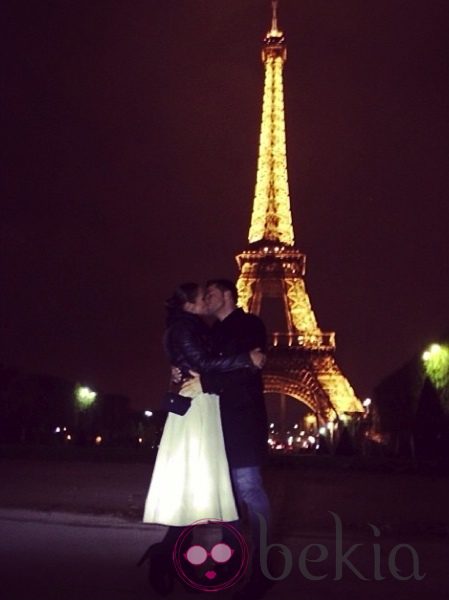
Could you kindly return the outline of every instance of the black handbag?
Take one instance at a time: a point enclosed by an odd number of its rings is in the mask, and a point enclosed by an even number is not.
[[[163,396],[162,403],[162,410],[176,414],[181,416],[185,415],[190,407],[191,403],[191,398],[187,397],[175,392],[169,391]]]

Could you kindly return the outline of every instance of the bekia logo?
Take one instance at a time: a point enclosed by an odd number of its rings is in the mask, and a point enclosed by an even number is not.
[[[344,573],[364,581],[382,581],[389,576],[399,581],[415,580],[420,581],[426,577],[426,573],[421,573],[419,556],[412,544],[400,543],[389,549],[388,554],[383,553],[379,538],[381,534],[380,529],[369,523],[374,538],[373,543],[357,543],[349,546],[344,543],[342,522],[338,514],[328,511],[334,520],[335,530],[335,537],[328,540],[331,544],[315,543],[308,544],[300,550],[297,563],[300,574],[309,581],[320,581],[329,577],[336,581],[341,581],[344,577]],[[185,529],[176,542],[173,554],[174,566],[181,579],[190,586],[202,591],[215,592],[227,589],[237,583],[248,569],[249,557],[248,548],[244,538],[234,526],[218,520],[202,520],[194,523]],[[261,572],[267,580],[280,581],[285,579],[295,570],[292,551],[283,543],[268,543],[268,531],[267,524],[263,516],[259,514],[259,553],[258,558]],[[330,569],[329,573],[316,572],[317,563],[326,563]],[[270,570],[270,558],[275,554],[277,563],[276,574]],[[364,573],[353,560],[358,554],[364,566]],[[400,567],[398,563],[400,554],[407,565]]]
[[[183,531],[176,542],[173,553],[173,560],[176,571],[181,579],[190,586],[204,592],[215,592],[224,590],[236,584],[244,575],[248,567],[248,548],[244,538],[237,529],[228,523],[214,519],[206,519],[194,523]]]
[[[388,553],[388,557],[382,557],[382,548],[378,539],[381,534],[380,529],[374,525],[369,524],[374,536],[375,541],[372,545],[363,543],[352,544],[349,548],[344,546],[342,521],[338,514],[328,511],[333,518],[335,526],[335,538],[329,547],[322,543],[311,543],[301,549],[298,559],[298,568],[302,576],[310,581],[320,581],[334,574],[333,581],[342,581],[345,571],[364,581],[382,581],[389,575],[399,581],[407,581],[412,579],[420,581],[426,577],[426,573],[421,574],[419,556],[416,550],[411,544],[405,543],[396,544]],[[260,529],[260,567],[263,574],[267,579],[274,581],[280,581],[289,576],[293,569],[293,556],[291,551],[285,544],[277,543],[268,544],[267,537],[267,524],[263,516],[258,514]],[[274,575],[269,568],[269,556],[274,551],[284,559],[283,570],[280,575]],[[363,574],[352,561],[355,550],[360,550],[365,556],[364,562],[371,572]],[[318,575],[312,572],[317,563],[325,562],[332,557],[333,572]],[[407,561],[408,571],[402,572],[398,565],[398,560],[400,553]],[[386,561],[387,566],[383,574],[381,567]]]

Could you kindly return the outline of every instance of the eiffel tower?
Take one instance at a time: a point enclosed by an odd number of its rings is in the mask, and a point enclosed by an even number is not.
[[[248,312],[260,314],[263,298],[279,298],[283,307],[287,330],[271,332],[267,363],[264,373],[265,392],[289,396],[303,403],[314,413],[317,426],[322,426],[331,421],[337,423],[353,413],[363,413],[363,406],[335,361],[335,333],[320,331],[304,283],[306,257],[295,246],[290,206],[287,166],[283,89],[283,69],[287,55],[284,33],[278,28],[277,11],[277,0],[272,3],[272,24],[263,42],[262,57],[265,73],[262,117],[254,201],[247,249],[236,256],[240,273],[237,283],[240,306]]]

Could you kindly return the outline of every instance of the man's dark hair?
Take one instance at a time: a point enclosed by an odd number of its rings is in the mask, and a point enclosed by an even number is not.
[[[207,281],[206,286],[214,285],[223,292],[227,291],[231,292],[232,298],[236,304],[238,300],[238,294],[236,286],[232,281],[225,279],[212,279]]]

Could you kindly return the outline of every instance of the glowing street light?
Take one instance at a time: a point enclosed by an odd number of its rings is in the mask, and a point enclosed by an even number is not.
[[[449,346],[436,343],[432,343],[425,351],[422,355],[422,359],[424,364],[424,368],[427,375],[437,389],[442,389],[449,385]]]
[[[367,408],[371,405],[372,401],[370,398],[366,398],[363,402],[363,406],[366,408]]]
[[[144,413],[144,414],[146,417],[150,417],[153,416],[153,412],[149,410],[145,410]]]
[[[435,357],[443,351],[443,349],[440,344],[434,343],[423,353],[422,358],[425,362],[430,360],[430,359]]]
[[[79,407],[83,410],[91,406],[97,397],[97,393],[89,388],[88,386],[82,386],[77,384],[75,391],[75,396],[78,403]]]

